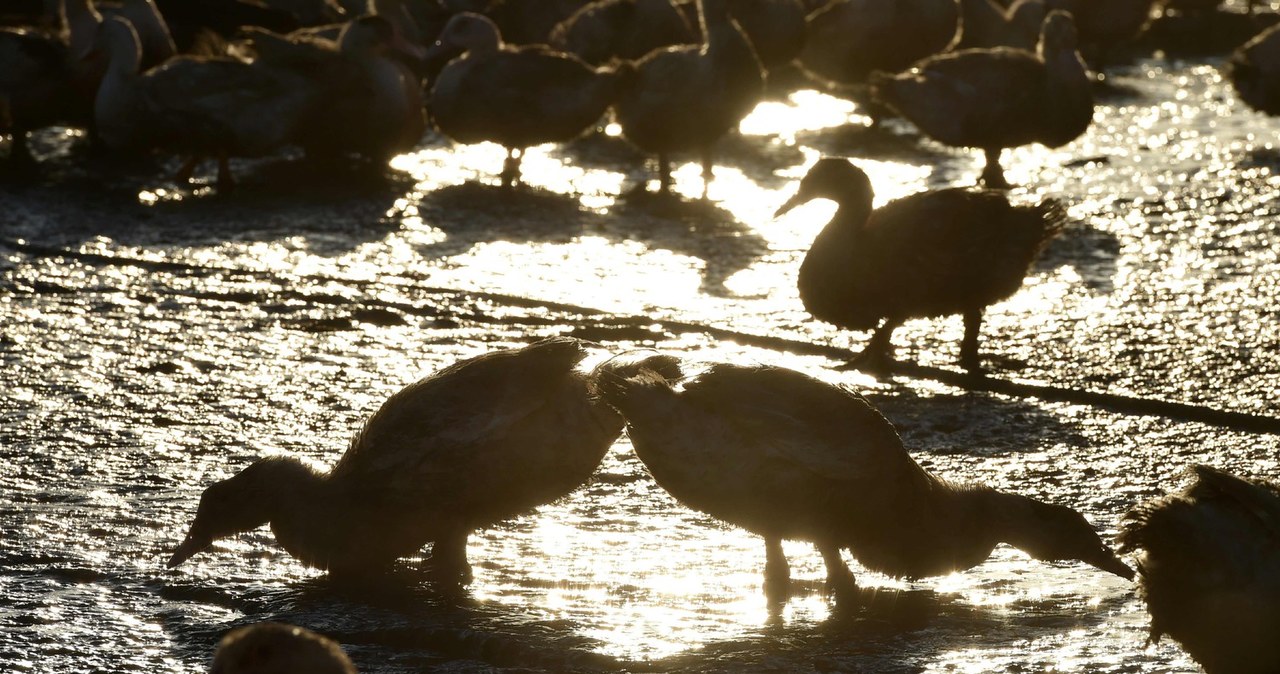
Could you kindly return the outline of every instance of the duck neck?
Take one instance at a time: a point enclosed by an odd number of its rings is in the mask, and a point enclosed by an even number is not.
[[[823,234],[830,232],[837,233],[845,238],[860,239],[873,210],[870,198],[846,198],[837,198],[838,208],[829,225],[823,230]]]
[[[1036,542],[1044,539],[1044,522],[1035,517],[1034,506],[1037,502],[1029,497],[986,489],[983,497],[985,518],[988,523],[988,527],[997,542],[1002,542],[1024,551],[1029,551],[1037,547]]]
[[[270,478],[273,487],[272,494],[266,505],[271,527],[279,543],[291,554],[306,563],[316,566],[315,560],[328,558],[331,544],[347,537],[342,525],[350,520],[346,513],[346,504],[336,498],[327,478],[297,461],[284,461]]]
[[[93,6],[90,0],[64,0],[61,4],[60,11],[61,19],[68,32],[67,38],[72,58],[79,59],[88,54],[92,47],[99,28],[102,23],[102,17]]]

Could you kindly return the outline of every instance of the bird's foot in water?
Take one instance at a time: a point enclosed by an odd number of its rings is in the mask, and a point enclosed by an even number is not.
[[[852,573],[846,569],[844,573],[833,576],[829,575],[827,579],[826,590],[827,595],[833,598],[837,604],[843,605],[856,603],[860,601],[860,591]]]
[[[473,579],[473,575],[471,565],[464,561],[460,562],[453,560],[438,559],[433,556],[428,556],[421,561],[421,569],[428,578],[439,585],[460,587],[470,584]]]
[[[867,348],[851,359],[835,368],[839,371],[859,371],[877,376],[888,374],[891,370],[896,361],[891,354],[879,349]]]

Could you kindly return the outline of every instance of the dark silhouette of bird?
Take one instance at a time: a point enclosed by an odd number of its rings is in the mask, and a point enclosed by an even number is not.
[[[168,562],[171,568],[211,546],[214,541],[270,523],[280,545],[302,563],[340,575],[376,572],[432,541],[431,572],[444,582],[465,582],[471,578],[465,543],[473,530],[510,518],[566,495],[588,479],[621,431],[623,421],[606,405],[595,398],[585,375],[574,368],[587,353],[578,340],[554,337],[520,349],[495,351],[456,363],[409,386],[390,397],[363,426],[332,470],[321,474],[289,457],[268,457],[205,489],[191,529]]]
[[[892,425],[860,395],[780,367],[717,364],[682,383],[641,364],[629,363],[621,373],[604,366],[596,375],[601,395],[625,417],[631,443],[657,483],[686,505],[764,537],[766,552],[764,591],[774,601],[786,598],[790,571],[780,543],[784,540],[813,541],[825,560],[828,586],[839,599],[852,596],[857,583],[840,555],[845,548],[867,569],[898,577],[919,578],[968,569],[984,561],[999,542],[1007,543],[1041,560],[1078,560],[1130,579],[1133,572],[1113,555],[1084,517],[1072,509],[981,486],[951,483],[925,471],[909,455]]]
[[[1002,149],[1037,143],[1050,147],[1060,147],[1082,135],[1092,123],[1094,108],[1091,77],[1077,50],[1076,32],[1069,14],[1055,10],[1044,20],[1037,53],[1007,48],[965,50],[943,54],[920,61],[913,69],[896,75],[880,74],[872,79],[872,97],[910,120],[925,135],[949,146],[982,148],[987,159],[981,180],[991,188],[1008,188],[999,160]]]
[[[1139,593],[1146,601],[1151,617],[1151,640],[1156,643],[1165,634],[1176,640],[1210,674],[1260,674],[1280,671],[1280,561],[1280,483],[1242,478],[1212,467],[1197,465],[1189,469],[1191,483],[1181,492],[1138,505],[1125,516],[1119,537],[1121,552],[1138,552]]]
[[[280,623],[266,622],[233,629],[220,640],[210,668],[210,674],[357,674],[356,668],[337,643],[328,638],[301,627]]]
[[[954,188],[909,195],[874,210],[872,185],[866,173],[845,159],[825,158],[818,161],[801,181],[797,193],[778,209],[776,216],[812,199],[827,198],[839,204],[837,212],[815,240],[802,262],[798,284],[801,301],[814,317],[846,329],[874,330],[870,343],[848,366],[882,370],[892,359],[891,332],[907,319],[962,314],[965,328],[959,362],[969,370],[980,370],[978,339],[984,308],[1014,294],[1022,285],[1029,266],[1049,240],[1065,226],[1066,213],[1059,203],[1049,200],[1032,206],[1015,206],[1001,193]]]
[[[672,0],[598,0],[581,8],[554,28],[549,38],[551,46],[573,54],[593,65],[604,64],[614,59],[637,60],[657,48],[697,42],[697,34]]]
[[[1238,95],[1249,107],[1269,115],[1280,115],[1280,24],[1263,31],[1240,47],[1232,54],[1228,67],[1228,75]]]

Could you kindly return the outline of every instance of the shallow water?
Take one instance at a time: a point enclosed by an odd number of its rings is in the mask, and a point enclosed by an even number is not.
[[[1128,583],[1079,564],[1040,564],[1005,546],[975,570],[908,583],[855,569],[862,586],[876,589],[865,607],[839,611],[821,594],[821,558],[805,543],[786,546],[804,592],[771,616],[760,588],[763,548],[757,538],[681,507],[653,483],[622,438],[591,483],[565,499],[472,537],[476,582],[460,595],[439,594],[410,564],[367,586],[339,586],[287,557],[265,529],[226,541],[174,571],[162,566],[191,519],[201,489],[265,454],[282,453],[330,465],[360,421],[400,386],[457,359],[556,333],[598,339],[610,352],[648,345],[701,360],[778,363],[865,391],[900,429],[918,461],[948,478],[980,481],[1076,507],[1110,537],[1128,506],[1174,487],[1184,466],[1199,461],[1254,475],[1277,475],[1277,437],[1090,406],[976,392],[905,377],[884,381],[831,369],[840,355],[803,344],[858,349],[866,337],[809,320],[794,291],[798,261],[833,209],[823,201],[771,220],[806,166],[823,153],[860,157],[882,201],[924,189],[973,182],[980,158],[921,140],[905,124],[867,135],[855,106],[813,90],[761,105],[721,147],[709,206],[666,207],[614,198],[644,176],[635,154],[609,135],[529,152],[523,165],[530,188],[508,195],[492,185],[503,158],[497,147],[455,148],[434,137],[384,170],[328,178],[281,160],[239,165],[243,186],[232,196],[176,188],[159,168],[83,168],[79,137],[51,131],[40,139],[49,175],[0,190],[0,360],[0,670],[24,672],[202,672],[218,637],[232,626],[268,619],[299,623],[338,638],[365,672],[447,671],[1142,672],[1196,671],[1174,643],[1146,646],[1147,616]],[[983,350],[1006,358],[996,377],[1278,416],[1280,269],[1275,202],[1278,122],[1243,108],[1213,61],[1145,61],[1117,70],[1088,135],[1058,151],[1024,147],[1005,156],[1016,199],[1060,198],[1069,204],[1073,225],[1048,250],[1019,294],[988,312]],[[910,322],[895,334],[900,359],[953,368],[962,326],[954,319]],[[682,194],[699,195],[699,168],[690,162],[676,172]],[[698,329],[699,325],[798,342],[764,344]]]

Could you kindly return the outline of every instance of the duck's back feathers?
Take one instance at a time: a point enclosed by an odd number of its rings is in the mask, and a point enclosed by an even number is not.
[[[1153,642],[1165,634],[1172,636],[1211,674],[1226,672],[1272,672],[1280,670],[1280,650],[1274,638],[1280,631],[1280,484],[1245,480],[1210,467],[1198,466],[1190,470],[1193,482],[1183,493],[1140,505],[1127,514],[1119,538],[1122,551],[1140,551],[1141,592],[1151,612]]]

